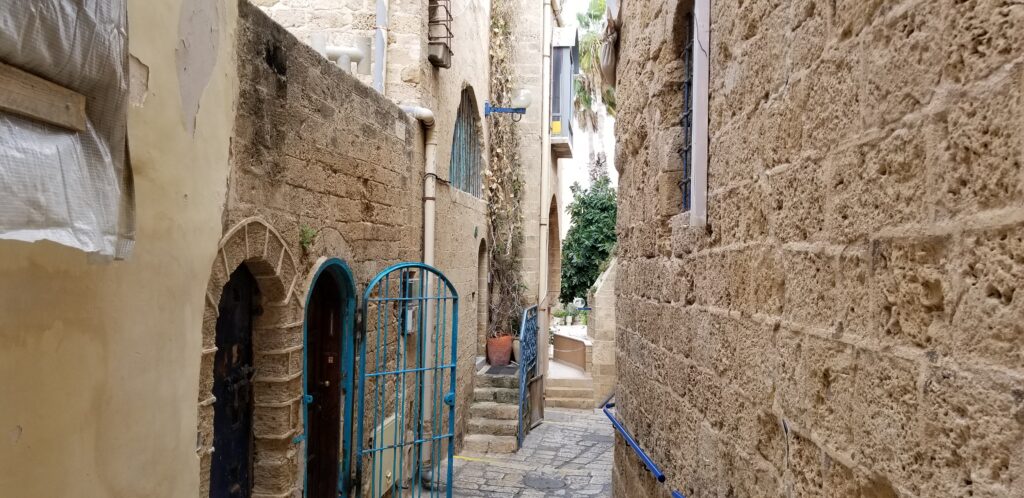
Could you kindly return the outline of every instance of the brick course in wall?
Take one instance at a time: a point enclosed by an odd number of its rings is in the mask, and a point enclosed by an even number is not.
[[[617,164],[621,165],[617,297],[618,414],[667,475],[670,486],[692,496],[1024,496],[1024,301],[1019,292],[1024,273],[1024,5],[1006,2],[716,0],[711,4],[709,227],[691,228],[679,207],[683,48],[688,29],[681,23],[689,2],[636,0],[624,3],[618,67]],[[621,497],[663,494],[629,448],[616,443],[615,493]]]

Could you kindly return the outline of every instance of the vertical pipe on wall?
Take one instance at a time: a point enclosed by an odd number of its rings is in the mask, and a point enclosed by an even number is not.
[[[376,0],[375,40],[374,55],[373,78],[373,88],[383,95],[386,94],[385,89],[386,65],[386,57],[388,30],[388,0]]]
[[[426,129],[424,155],[423,232],[423,263],[434,267],[435,218],[436,214],[436,151],[437,145],[436,130],[433,112],[426,108],[413,105],[401,105],[401,109],[412,117],[420,121]],[[431,351],[432,339],[430,331],[434,331],[435,311],[433,306],[426,306],[425,326],[419,339],[425,342],[422,351]],[[432,427],[433,400],[431,396],[425,394],[420,406],[423,429],[433,436],[429,431]],[[423,393],[433,393],[433,356],[424,354],[424,374]],[[429,281],[422,288],[428,289],[432,288]],[[429,457],[434,451],[428,451],[425,456]],[[430,479],[437,479],[432,474]],[[419,482],[413,484],[419,487]]]
[[[549,188],[549,172],[552,162],[550,141],[551,111],[550,95],[551,87],[551,72],[552,0],[543,0],[542,47],[543,51],[541,84],[542,152],[539,216],[538,291],[537,302],[541,305],[538,309],[540,322],[538,341],[540,352],[538,356],[538,370],[541,375],[547,374],[548,358],[547,349],[550,319],[550,303],[546,303],[548,292],[548,243],[548,215],[551,208],[545,209],[550,197]]]

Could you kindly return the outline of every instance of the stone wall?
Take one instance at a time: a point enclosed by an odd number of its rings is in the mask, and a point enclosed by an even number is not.
[[[258,373],[254,379],[255,495],[282,496],[301,488],[303,449],[292,438],[303,431],[301,413],[304,305],[312,274],[321,258],[339,258],[351,268],[360,294],[376,273],[396,262],[421,260],[422,198],[407,192],[422,192],[422,136],[417,125],[396,106],[322,58],[245,0],[239,4],[239,26],[236,45],[239,83],[226,206],[223,218],[225,234],[211,274],[204,324],[199,396],[199,442],[201,494],[206,493],[212,442],[213,409],[210,394],[217,302],[228,275],[241,264],[248,266],[261,286],[262,312],[254,326],[255,365]],[[316,234],[303,244],[303,230]]]
[[[478,247],[480,240],[486,233],[486,205],[483,200],[449,186],[451,149],[457,113],[465,87],[473,90],[477,116],[483,121],[483,104],[489,85],[487,43],[489,20],[486,6],[477,1],[457,0],[452,2],[455,53],[451,68],[442,69],[432,66],[426,57],[428,4],[427,0],[389,0],[389,28],[385,95],[393,102],[421,105],[434,111],[437,142],[437,173],[439,178],[436,204],[435,265],[449,277],[460,293],[460,304],[457,423],[457,433],[461,441],[471,398],[477,338],[478,320],[487,318],[478,313],[477,293]],[[325,32],[330,44],[352,45],[357,37],[372,36],[375,22],[375,2],[347,0],[317,1],[297,0],[257,0],[256,4],[302,42],[307,44],[313,31]],[[405,198],[422,201],[422,171],[403,190]],[[487,144],[486,128],[478,123],[482,131],[479,147],[485,169]],[[363,83],[370,84],[372,77],[355,75]],[[422,145],[422,134],[416,143]],[[422,169],[422,158],[417,165]]]
[[[1021,496],[1024,491],[1024,301],[1017,294],[1024,272],[1024,6],[1005,2],[715,0],[711,14],[709,228],[692,229],[679,209],[682,85],[685,1],[636,0],[625,3],[618,72],[617,163],[624,167],[619,186],[618,415],[665,472],[670,486],[690,496]],[[616,449],[615,495],[622,497],[656,493],[651,477],[620,439]]]
[[[587,369],[592,375],[595,407],[614,392],[616,380],[616,345],[615,341],[616,331],[615,289],[617,276],[618,261],[613,257],[608,267],[596,281],[588,296],[588,304],[591,308],[588,318],[587,332],[592,342],[592,353],[591,366]]]

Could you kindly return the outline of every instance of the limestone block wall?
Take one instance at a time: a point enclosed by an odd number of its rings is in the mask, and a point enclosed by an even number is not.
[[[588,298],[588,304],[591,308],[588,318],[587,331],[592,343],[592,366],[588,370],[593,378],[594,401],[596,406],[606,399],[615,390],[616,376],[616,366],[615,362],[616,350],[616,320],[615,307],[616,301],[615,290],[618,262],[614,257],[608,267],[597,280]]]
[[[376,20],[376,3],[372,0],[255,0],[255,4],[307,45],[313,32],[322,32],[326,34],[328,43],[334,45],[355,46],[357,39],[370,37],[372,51]],[[426,65],[426,34],[427,2],[417,0],[388,0],[389,16],[388,55],[395,57],[387,61],[385,78],[387,94],[397,97],[396,101],[405,100],[418,100],[421,93],[419,86],[421,63]],[[372,76],[354,74],[359,80],[368,85],[372,83]],[[371,52],[371,66],[374,57]]]
[[[711,13],[709,227],[688,228],[676,185],[680,166],[685,1],[636,0],[625,3],[618,66],[617,164],[624,166],[619,185],[619,268],[616,309],[619,416],[668,475],[670,485],[690,496],[1013,496],[1024,495],[1024,304],[1019,293],[1024,271],[1024,6],[1002,2],[715,0]],[[616,445],[615,493],[619,497],[663,494],[621,440]]]
[[[225,234],[213,266],[207,296],[199,390],[199,418],[200,494],[206,492],[212,437],[212,408],[210,400],[214,327],[220,291],[229,274],[242,263],[250,267],[259,282],[263,301],[254,332],[256,362],[254,425],[256,448],[254,456],[254,493],[259,496],[289,496],[302,487],[302,446],[292,438],[302,432],[301,406],[304,303],[314,265],[320,257],[339,257],[351,267],[360,294],[375,274],[395,262],[420,260],[422,231],[422,136],[417,125],[392,103],[326,61],[251,4],[241,0],[235,54],[239,81],[226,205],[223,220]],[[301,244],[303,229],[316,233],[310,244]]]
[[[483,200],[446,184],[439,184],[437,189],[436,240],[436,262],[460,293],[456,409],[456,424],[457,444],[461,449],[461,441],[468,424],[470,406],[473,400],[474,375],[477,350],[480,346],[478,342],[478,321],[487,317],[480,315],[480,303],[478,292],[486,292],[486,282],[479,282],[479,252],[481,244],[486,244],[486,205]]]

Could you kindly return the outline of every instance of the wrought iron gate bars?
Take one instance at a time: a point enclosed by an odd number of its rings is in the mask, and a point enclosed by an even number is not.
[[[359,370],[356,449],[352,454],[356,461],[355,489],[358,494],[362,491],[363,465],[365,457],[371,457],[370,492],[373,497],[383,494],[384,469],[383,452],[392,450],[390,485],[392,496],[421,496],[424,479],[428,478],[430,496],[439,496],[442,491],[451,498],[450,478],[453,470],[457,345],[458,293],[442,272],[422,263],[400,263],[384,270],[373,279],[364,292],[359,350]],[[371,446],[365,447],[364,427],[367,377],[373,382],[373,404],[372,427],[375,433]],[[394,429],[390,446],[383,441],[383,426],[387,419],[387,390],[389,377],[394,377],[395,391],[392,406]],[[375,318],[373,372],[367,371],[368,322]],[[392,306],[396,307],[394,368],[389,367],[389,346]],[[405,487],[405,450],[412,445],[414,471],[408,488]],[[426,394],[430,394],[430,434],[423,435]],[[445,451],[440,443],[447,439],[447,479],[441,480],[441,457]],[[428,476],[423,470],[423,444],[430,444],[430,471]],[[407,340],[416,337],[416,356],[410,369]],[[428,332],[433,340],[433,366],[426,366],[431,351],[426,351]],[[409,387],[414,387],[411,411],[412,419],[407,419]],[[444,413],[442,404],[447,405],[448,431],[441,435]],[[392,296],[392,277],[397,273],[398,296]],[[450,360],[445,364],[444,353],[449,352],[448,329],[451,333]],[[413,439],[406,441],[406,431],[412,421]],[[445,373],[448,373],[448,392],[444,393]],[[371,303],[377,308],[375,317],[370,315]],[[407,384],[407,375],[413,375],[415,384]],[[347,465],[343,475],[350,477]],[[432,372],[439,378],[430,379]]]

